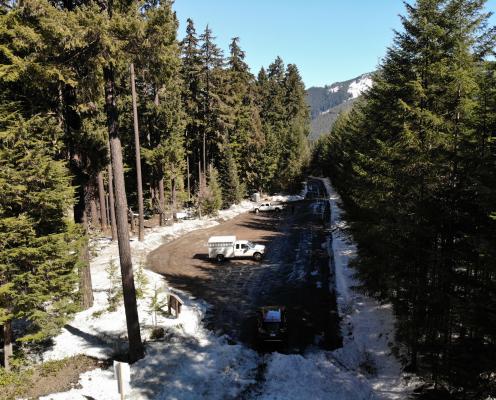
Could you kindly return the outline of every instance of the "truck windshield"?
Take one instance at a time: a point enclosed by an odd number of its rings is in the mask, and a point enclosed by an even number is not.
[[[248,247],[253,248],[256,246],[251,242],[249,240],[247,243]]]

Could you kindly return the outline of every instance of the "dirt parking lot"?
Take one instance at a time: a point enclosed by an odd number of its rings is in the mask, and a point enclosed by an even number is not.
[[[307,345],[315,343],[327,348],[339,347],[340,342],[336,306],[333,290],[329,290],[329,282],[332,289],[332,276],[329,272],[327,253],[321,249],[329,234],[322,222],[323,209],[316,200],[293,203],[284,213],[258,214],[246,213],[212,228],[195,231],[162,246],[149,255],[147,266],[156,272],[163,274],[171,285],[207,302],[212,306],[207,314],[207,327],[219,334],[226,334],[234,341],[240,341],[252,346],[256,345],[256,310],[262,305],[284,305],[288,310],[289,343],[283,351],[296,352],[302,351]],[[241,239],[246,239],[267,245],[267,253],[261,263],[251,259],[227,261],[221,264],[208,260],[206,242],[211,235],[235,235]]]

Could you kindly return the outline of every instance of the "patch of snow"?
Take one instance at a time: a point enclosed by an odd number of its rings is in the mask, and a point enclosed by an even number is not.
[[[114,378],[113,369],[103,370],[97,369],[80,374],[79,383],[85,390],[75,388],[63,393],[56,393],[40,397],[39,400],[77,400],[98,399],[119,400],[120,396],[117,391],[117,382]]]
[[[299,201],[304,199],[304,195],[298,194],[300,195],[274,195],[270,197],[271,200],[269,201],[278,202],[288,202]]]
[[[328,90],[329,93],[335,93],[337,92],[342,88],[338,85],[334,86],[331,86]]]
[[[366,76],[354,81],[349,85],[348,92],[352,96],[351,98],[353,99],[358,97],[364,92],[371,88],[373,82],[371,78],[367,76]]]
[[[164,398],[213,399],[234,398],[253,381],[258,363],[258,353],[239,345],[229,345],[225,337],[217,337],[202,327],[202,320],[207,308],[206,304],[170,287],[162,276],[143,269],[148,282],[143,288],[145,296],[137,301],[143,340],[149,340],[155,324],[150,304],[152,296],[160,290],[159,297],[163,302],[168,292],[179,295],[184,304],[178,318],[156,314],[156,326],[164,328],[166,337],[165,341],[148,343],[146,347],[147,356],[131,366],[131,392],[129,398],[135,399]],[[106,270],[112,258],[119,267],[118,245],[107,238],[91,240],[91,249],[96,255],[91,261],[91,272],[94,295],[94,305],[90,309],[77,313],[54,340],[54,346],[42,355],[43,360],[55,360],[79,354],[83,354],[101,359],[107,359],[127,349],[127,332],[124,308],[122,304],[113,312],[109,312],[107,294],[110,284]],[[218,220],[228,220],[254,207],[252,202],[244,201],[239,205],[234,205],[227,210],[220,211],[218,217],[181,221],[167,227],[158,227],[147,231],[143,243],[131,237],[131,248],[135,275],[140,263],[145,263],[147,254],[167,241],[194,230],[207,228],[219,224]],[[81,388],[43,397],[43,399],[85,399],[90,397],[99,400],[118,399],[117,386],[111,370],[103,371],[99,369],[80,375]]]
[[[308,399],[317,400],[321,399],[358,400],[370,400],[375,399],[373,391],[367,381],[363,378],[350,373],[335,363],[333,359],[323,352],[319,351],[307,352],[304,356],[295,354],[291,355],[285,355],[273,352],[267,359],[266,379],[262,389],[262,394],[256,399],[267,400],[287,400]]]

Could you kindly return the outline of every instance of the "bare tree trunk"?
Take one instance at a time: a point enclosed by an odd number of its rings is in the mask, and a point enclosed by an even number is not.
[[[113,180],[113,172],[111,163],[109,163],[107,167],[108,169],[108,181],[109,195],[110,221],[111,225],[112,241],[117,240],[117,228],[116,224],[115,203],[114,189]],[[109,146],[110,148],[110,143]]]
[[[115,202],[115,209],[122,282],[124,302],[127,326],[129,345],[129,361],[132,363],[144,357],[144,348],[141,340],[139,319],[137,307],[136,296],[129,239],[129,235],[127,219],[127,204],[124,179],[121,142],[118,132],[118,128],[117,124],[118,118],[115,95],[115,79],[113,67],[111,65],[104,68],[105,94],[105,98],[108,128],[112,163],[114,178]]]
[[[107,217],[105,199],[105,191],[103,177],[103,173],[101,170],[98,174],[97,178],[99,195],[100,211],[100,218],[101,228],[104,232],[107,228]]]
[[[130,66],[131,77],[132,99],[135,143],[136,170],[137,176],[138,205],[139,218],[138,227],[138,237],[139,241],[144,241],[144,213],[143,196],[142,181],[141,166],[140,147],[139,130],[138,123],[137,102],[135,84],[135,78],[134,65],[132,62]]]
[[[176,180],[177,179],[173,178],[171,184],[171,199],[173,215],[175,216],[176,211]]]
[[[10,358],[13,354],[13,340],[12,321],[8,320],[4,322],[3,329],[4,352],[4,367],[6,371],[10,371]]]
[[[204,130],[203,135],[203,170],[205,173],[206,169],[206,134]]]
[[[95,198],[95,192],[93,182],[90,189],[91,191],[90,193],[91,197],[90,202],[91,222],[91,226],[95,228],[97,227],[99,218],[98,217],[98,213],[97,204]]]
[[[105,194],[105,198],[106,216],[107,224],[110,224],[110,215],[109,198],[109,194],[107,193]]]
[[[162,176],[160,180],[159,181],[158,187],[159,195],[160,218],[160,226],[166,225],[165,224],[165,201],[164,186],[164,182],[163,173]]]
[[[188,198],[188,202],[192,201],[191,200],[190,180],[189,160],[189,156],[187,156],[187,184]]]
[[[165,205],[164,182],[164,178],[163,167],[159,167],[160,178],[158,182],[158,193],[156,193],[157,198],[159,205],[159,225],[164,227],[165,223]],[[156,89],[154,103],[157,107],[160,104],[159,91],[160,90]]]
[[[199,199],[198,210],[199,217],[201,220],[202,215],[201,214],[201,204],[203,193],[202,194],[203,190],[202,184],[203,185],[202,181],[201,162],[200,160],[198,163],[198,173],[199,171],[198,178],[199,185],[198,188],[198,201]]]
[[[88,241],[87,237],[85,237],[83,246],[80,251],[80,260],[83,266],[81,268],[79,272],[79,289],[81,298],[80,299],[81,306],[84,310],[89,308],[93,306],[94,299],[93,295],[91,274],[90,265],[90,259],[89,254]],[[88,231],[87,215],[86,212],[83,212],[82,224],[84,229],[85,235],[87,235]]]

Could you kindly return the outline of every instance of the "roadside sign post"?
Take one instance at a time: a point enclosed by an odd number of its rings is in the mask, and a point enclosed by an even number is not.
[[[117,381],[118,388],[118,392],[120,395],[121,400],[124,400],[126,393],[130,391],[130,368],[129,364],[122,362],[114,361],[114,375]]]

